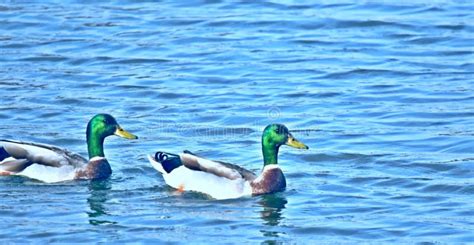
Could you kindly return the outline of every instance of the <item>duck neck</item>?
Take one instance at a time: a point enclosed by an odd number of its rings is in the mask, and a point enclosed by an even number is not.
[[[89,158],[90,159],[94,157],[105,157],[104,154],[103,145],[105,137],[103,137],[99,134],[95,132],[88,127],[87,130],[87,142]]]
[[[264,166],[266,166],[272,164],[278,164],[278,156],[279,146],[273,145],[275,144],[269,143],[264,141],[262,144],[262,150],[264,161]]]

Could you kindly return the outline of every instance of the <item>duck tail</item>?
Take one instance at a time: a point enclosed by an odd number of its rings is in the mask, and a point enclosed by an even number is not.
[[[155,153],[154,160],[159,163],[160,163],[163,169],[166,173],[169,173],[175,169],[183,165],[181,161],[181,157],[179,155],[168,153],[158,151],[158,152]]]

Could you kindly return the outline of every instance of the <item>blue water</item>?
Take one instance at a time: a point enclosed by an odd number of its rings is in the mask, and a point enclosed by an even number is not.
[[[19,177],[0,177],[0,242],[148,242],[293,243],[399,243],[474,243],[474,4],[470,1],[357,1],[325,1],[315,4],[310,1],[118,1],[114,2],[18,1],[0,1],[0,137],[60,145],[86,156],[85,125],[92,115],[103,112],[113,114],[122,126],[140,137],[136,142],[110,137],[104,149],[114,171],[110,179],[103,181],[86,181],[46,184]],[[261,169],[260,137],[263,127],[272,122],[286,123],[295,136],[311,148],[307,151],[283,147],[280,151],[280,164],[287,177],[288,189],[283,193],[218,202],[196,193],[178,194],[166,186],[162,178],[148,163],[145,156],[157,150],[176,152],[187,149],[207,157],[236,163],[257,172]]]

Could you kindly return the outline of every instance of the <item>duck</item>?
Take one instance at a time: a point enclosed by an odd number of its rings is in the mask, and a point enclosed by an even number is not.
[[[291,134],[286,126],[282,124],[269,124],[263,131],[261,140],[263,157],[263,168],[260,174],[257,175],[251,171],[237,165],[221,161],[217,161],[206,159],[186,150],[179,154],[168,153],[160,151],[147,156],[152,166],[162,175],[164,180],[167,185],[175,189],[180,193],[187,191],[199,192],[218,200],[241,198],[241,197],[268,194],[283,191],[286,187],[286,180],[282,170],[278,164],[278,153],[281,145],[285,145],[299,149],[309,149],[309,147],[299,141]]]
[[[27,142],[3,139],[0,139],[0,175],[17,175],[26,177],[48,183],[82,179],[91,180],[108,178],[112,173],[111,167],[104,154],[104,141],[107,136],[115,135],[127,139],[137,139],[138,137],[125,130],[119,125],[114,117],[108,114],[97,114],[91,118],[87,125],[86,133],[89,161],[78,154],[57,146],[32,142]]]

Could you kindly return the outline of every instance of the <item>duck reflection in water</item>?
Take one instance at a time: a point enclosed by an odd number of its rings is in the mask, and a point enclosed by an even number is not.
[[[105,204],[108,199],[108,194],[111,189],[111,184],[109,180],[98,180],[96,181],[91,181],[88,187],[90,195],[87,199],[90,209],[87,213],[89,217],[89,223],[93,225],[113,224],[116,222],[109,221],[102,219],[109,215],[105,206]]]
[[[275,194],[269,194],[261,196],[259,203],[263,208],[261,212],[260,212],[262,220],[263,220],[265,225],[274,226],[278,226],[280,222],[284,218],[282,215],[282,211],[284,210],[287,203],[287,199],[283,195],[282,193],[277,193]]]

